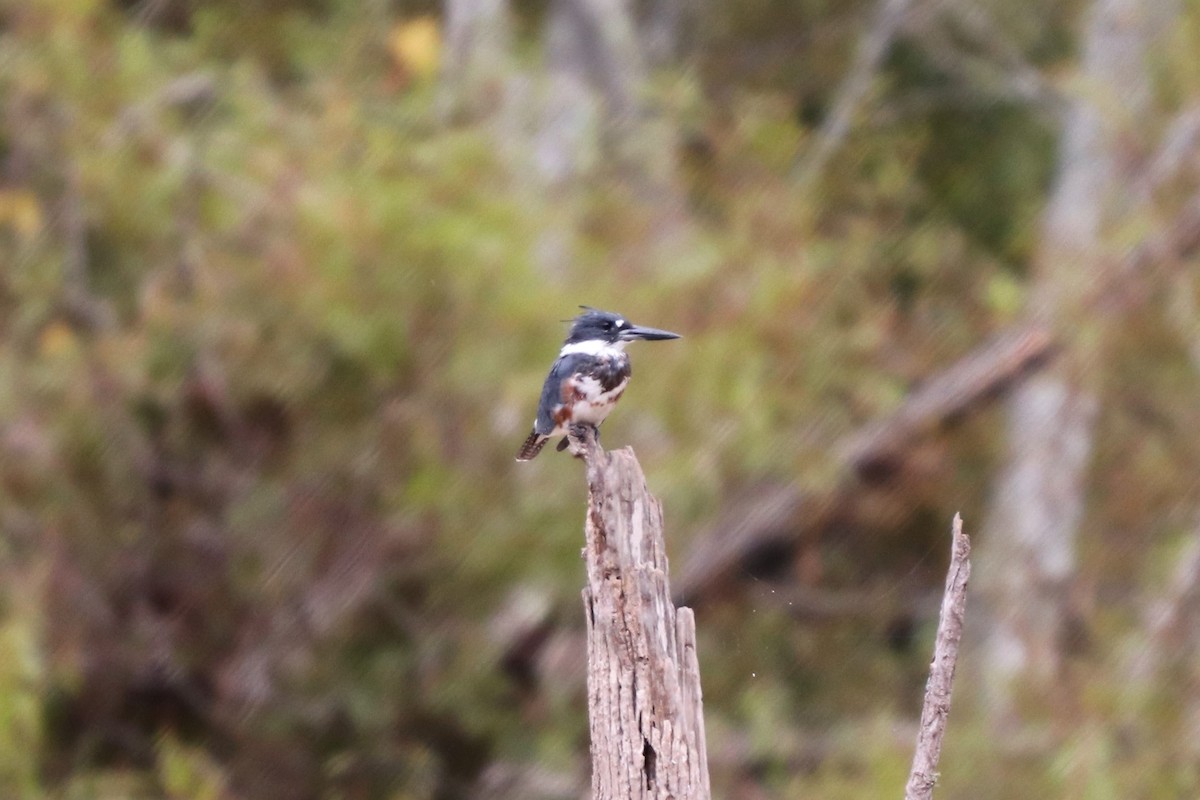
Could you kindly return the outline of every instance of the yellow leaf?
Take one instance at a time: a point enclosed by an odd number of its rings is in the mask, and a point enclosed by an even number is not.
[[[76,337],[69,325],[61,321],[57,321],[48,325],[42,332],[39,338],[39,350],[43,356],[55,357],[66,353],[74,348]]]
[[[28,238],[38,233],[42,224],[42,218],[40,206],[35,195],[29,191],[21,189],[4,190],[0,188],[0,225],[7,225],[11,227],[23,238]]]
[[[433,16],[425,16],[397,24],[390,33],[388,43],[390,51],[397,64],[412,74],[423,78],[431,76],[435,73],[439,65],[441,41],[438,21]]]

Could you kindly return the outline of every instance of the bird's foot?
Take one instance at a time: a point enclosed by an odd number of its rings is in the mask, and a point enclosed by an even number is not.
[[[599,445],[599,427],[587,424],[576,424],[570,426],[567,436],[568,446],[571,454],[577,458],[584,458],[592,444]]]

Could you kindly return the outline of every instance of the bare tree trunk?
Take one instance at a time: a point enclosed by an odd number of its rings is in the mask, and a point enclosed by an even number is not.
[[[1099,402],[1095,391],[1103,361],[1099,346],[1106,321],[1094,311],[1111,261],[1101,232],[1121,213],[1125,138],[1149,108],[1151,91],[1147,53],[1174,4],[1172,0],[1096,0],[1088,16],[1081,69],[1082,87],[1069,110],[1061,143],[1059,176],[1046,210],[1031,310],[1033,317],[1062,332],[1067,347],[1063,357],[1016,389],[1009,406],[1009,452],[985,526],[982,592],[989,618],[983,659],[991,711],[998,722],[1019,722],[1013,690],[1019,678],[1037,695],[1049,696],[1061,671],[1071,584],[1076,570],[1076,550]]]
[[[545,119],[538,136],[536,161],[540,175],[551,185],[563,185],[586,170],[597,157],[601,147],[621,158],[632,145],[640,113],[639,93],[644,79],[642,62],[627,0],[553,0],[547,28],[547,62],[549,77]]]
[[[689,608],[676,608],[671,600],[660,503],[650,494],[633,451],[628,448],[610,454],[603,451],[590,433],[583,443],[589,492],[585,551],[588,585],[583,593],[588,635],[588,688],[594,799],[601,800],[664,799],[707,800],[710,796],[694,616]]]
[[[441,81],[440,110],[443,119],[474,118],[493,110],[502,92],[501,82],[507,71],[511,42],[511,28],[506,0],[446,0],[445,11],[446,47]]]
[[[627,0],[555,0],[551,16],[552,36],[549,56],[555,69],[574,73],[603,98],[609,125],[624,125],[637,116],[639,104],[638,95],[643,79],[643,65]]]
[[[540,84],[538,118],[533,136],[532,174],[539,185],[541,201],[546,204],[545,227],[535,248],[535,257],[545,274],[553,280],[565,274],[573,259],[578,227],[588,191],[595,183],[585,179],[599,171],[621,174],[623,183],[632,188],[654,221],[641,248],[654,251],[661,247],[670,253],[690,235],[685,199],[676,182],[676,130],[664,116],[656,114],[647,91],[645,57],[641,47],[649,41],[638,37],[629,0],[550,0],[546,36],[546,79]]]

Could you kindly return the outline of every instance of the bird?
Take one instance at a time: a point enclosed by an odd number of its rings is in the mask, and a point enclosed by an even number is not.
[[[532,430],[516,456],[516,461],[529,461],[538,455],[548,440],[556,436],[564,436],[556,449],[565,450],[568,440],[564,435],[575,425],[589,425],[597,430],[624,392],[631,375],[630,359],[624,348],[628,343],[638,340],[665,340],[682,338],[678,333],[636,325],[620,314],[579,306],[584,311],[572,320],[572,326],[545,381]]]

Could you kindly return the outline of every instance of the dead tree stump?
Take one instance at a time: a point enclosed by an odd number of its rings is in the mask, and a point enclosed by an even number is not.
[[[690,608],[675,608],[671,599],[660,502],[650,494],[632,448],[606,453],[589,430],[573,447],[587,462],[588,504],[585,557],[588,584],[583,593],[588,635],[588,696],[593,771],[592,792],[594,800],[666,800],[708,800],[710,794],[694,616]]]

